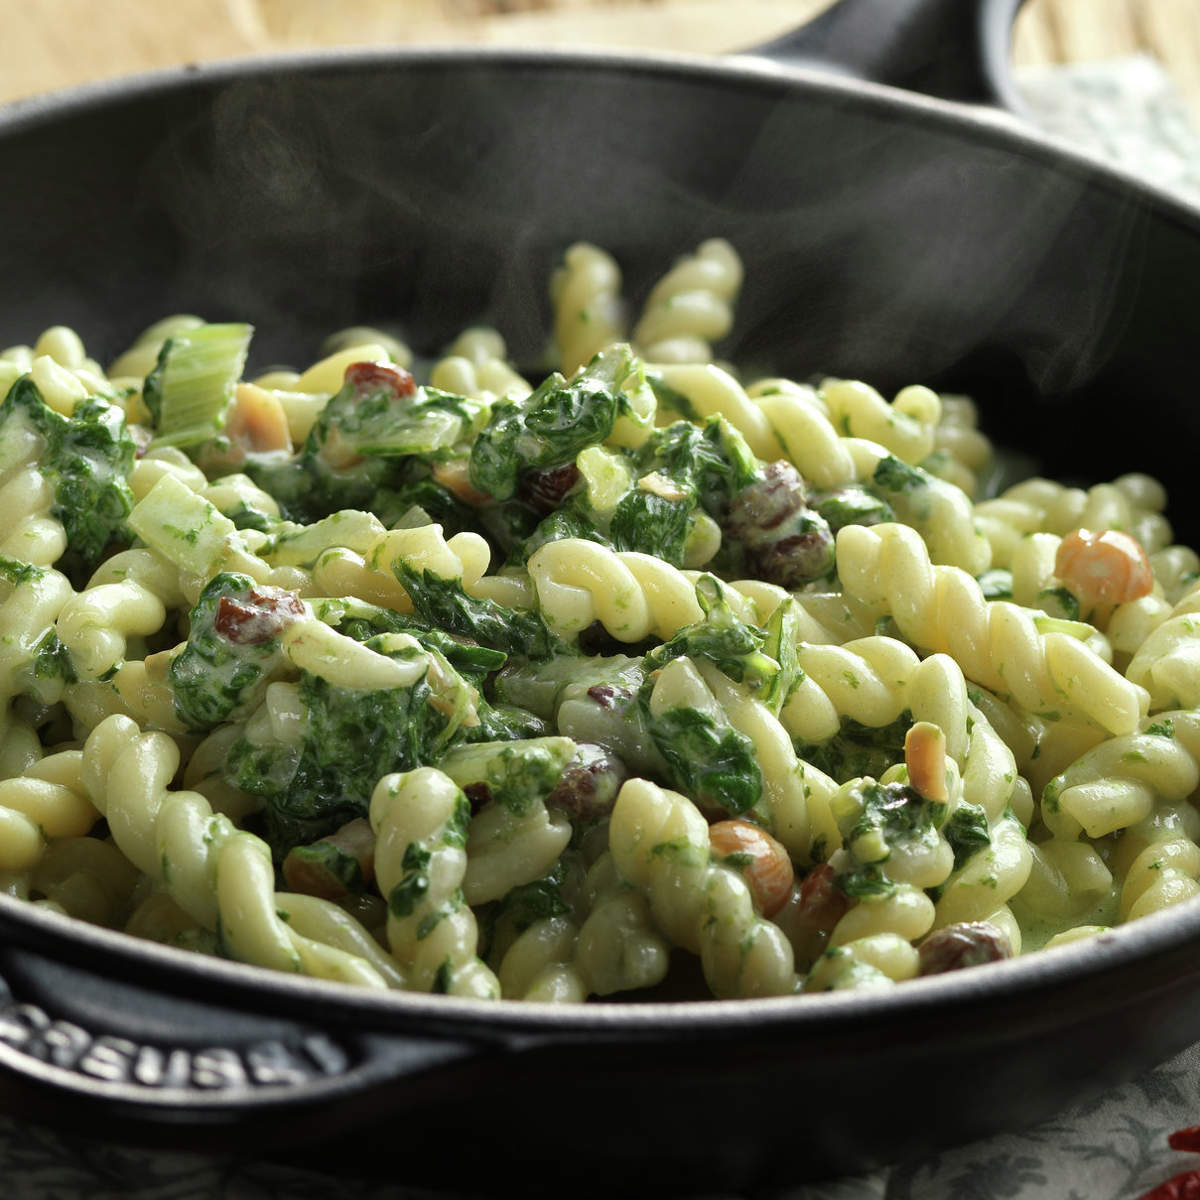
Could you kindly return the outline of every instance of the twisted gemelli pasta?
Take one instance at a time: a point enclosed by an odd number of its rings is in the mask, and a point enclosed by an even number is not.
[[[621,273],[614,259],[603,250],[587,243],[577,243],[566,251],[562,265],[552,277],[550,290],[555,312],[554,334],[564,372],[572,373],[606,347],[621,340],[624,334],[623,306],[620,295]]]
[[[408,987],[422,991],[438,990],[453,994],[485,998],[499,994],[499,984],[490,970],[477,958],[477,923],[461,892],[467,861],[465,850],[468,807],[464,795],[445,774],[429,767],[383,777],[377,784],[370,800],[370,820],[376,835],[376,869],[381,891],[388,903],[388,941],[394,956],[406,972]]]
[[[140,732],[134,722],[115,714],[91,732],[82,750],[82,783],[94,807],[107,819],[115,840],[136,868],[158,881],[186,913],[206,929],[218,929],[232,955],[249,962],[378,988],[388,984],[366,960],[298,934],[279,918],[274,899],[274,877],[268,847],[252,835],[238,831],[227,818],[214,815],[206,800],[197,793],[169,791],[167,785],[177,770],[179,752],[166,734]]]
[[[706,820],[686,798],[641,779],[624,784],[611,817],[610,844],[616,869],[626,881],[644,890],[656,925],[674,943],[699,954],[709,985],[717,996],[750,996],[788,994],[795,988],[792,949],[780,929],[755,913],[749,889],[738,873],[710,862]]]
[[[695,253],[680,260],[652,289],[631,339],[641,355],[651,362],[707,362],[712,356],[711,343],[725,336],[733,326],[732,303],[742,283],[742,265],[731,245],[722,239],[712,239],[702,244]]]
[[[987,602],[974,578],[954,568],[933,565],[923,542],[914,531],[898,524],[872,527],[849,526],[838,535],[839,566],[846,591],[867,603],[876,603],[896,621],[904,635],[922,648],[948,653],[959,661],[969,679],[1002,694],[1011,694],[1018,703],[1030,710],[1056,709],[1067,703],[1115,734],[1132,731],[1147,707],[1145,690],[1122,677],[1074,637],[1061,632],[1040,633],[1030,612],[1004,602]]]
[[[246,373],[252,327],[177,313],[144,330],[106,372],[68,326],[23,333],[0,356],[0,888],[14,899],[176,948],[345,983],[509,1002],[789,996],[841,989],[890,989],[915,977],[1067,944],[1200,896],[1200,554],[1173,541],[1164,487],[1138,470],[1083,488],[1036,476],[1008,484],[1023,461],[990,441],[991,408],[915,383],[885,395],[842,363],[769,363],[761,297],[739,328],[743,264],[732,243],[713,237],[671,263],[626,263],[585,240],[567,246],[549,284],[552,340],[494,310],[450,340],[419,342],[384,313],[338,331],[295,363]],[[623,296],[623,267],[646,300],[632,323]]]

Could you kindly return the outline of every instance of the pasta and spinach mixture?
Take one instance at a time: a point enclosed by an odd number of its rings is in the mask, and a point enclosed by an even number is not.
[[[733,247],[713,239],[663,276],[630,328],[615,260],[588,243],[571,246],[551,283],[556,370],[535,387],[511,366],[497,331],[473,327],[424,370],[394,336],[361,327],[336,334],[315,366],[242,380],[251,327],[168,317],[104,371],[64,326],[0,353],[0,885],[12,896],[162,943],[361,986],[547,1001],[645,995],[743,997],[880,987],[1076,940],[1200,893],[1200,818],[1190,802],[1200,780],[1200,559],[1172,541],[1160,485],[1142,474],[1081,490],[1036,477],[998,491],[996,458],[968,399],[907,386],[890,402],[862,381],[742,380],[712,347],[729,330],[742,267]]]

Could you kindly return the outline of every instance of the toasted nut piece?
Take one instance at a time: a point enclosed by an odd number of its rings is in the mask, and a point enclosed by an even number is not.
[[[365,818],[355,818],[331,834],[310,845],[292,848],[282,864],[282,871],[289,890],[328,899],[335,899],[352,892],[361,890],[374,879],[375,834]]]
[[[789,900],[794,879],[794,869],[786,849],[768,833],[750,822],[734,819],[718,822],[709,828],[709,839],[712,853],[740,871],[749,886],[757,909],[766,917],[774,916]]]
[[[945,803],[948,799],[946,780],[946,743],[944,733],[938,726],[928,722],[918,722],[909,729],[905,739],[905,758],[910,784],[924,799]]]
[[[986,921],[951,924],[930,934],[918,948],[921,975],[938,974],[1012,957],[1012,949],[1006,936],[999,928]]]
[[[229,414],[225,430],[231,441],[243,445],[247,451],[258,453],[276,451],[292,452],[292,445],[286,415],[280,402],[276,396],[255,384],[243,382],[238,384],[235,391],[235,400]]]
[[[1120,531],[1106,530],[1096,532],[1080,529],[1070,533],[1063,538],[1056,555],[1055,571],[1069,591],[1087,605],[1125,603],[1149,595],[1154,587],[1153,572],[1144,548],[1134,537]]]
[[[466,504],[473,506],[482,506],[491,501],[491,496],[475,487],[470,481],[469,472],[469,460],[465,458],[457,458],[434,464],[432,471],[434,480],[443,487],[450,491]]]

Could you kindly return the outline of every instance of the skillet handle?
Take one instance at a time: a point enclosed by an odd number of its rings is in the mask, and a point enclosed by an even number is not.
[[[1012,82],[1009,64],[1012,25],[1023,0],[840,0],[806,25],[742,53],[775,61],[783,65],[811,67],[914,91],[938,98],[995,106],[1022,114],[1027,111]]]
[[[425,1085],[446,1071],[474,1067],[499,1049],[424,1022],[409,1035],[401,1026],[382,1035],[331,1020],[310,997],[300,1015],[254,999],[254,991],[232,990],[220,979],[185,982],[186,994],[171,990],[168,976],[148,971],[144,982],[131,977],[139,968],[128,960],[108,974],[27,948],[0,944],[0,1110],[13,1116],[144,1143],[181,1147],[261,1150],[297,1141],[297,1131],[322,1139],[358,1118],[381,1092],[399,1092],[418,1103]]]

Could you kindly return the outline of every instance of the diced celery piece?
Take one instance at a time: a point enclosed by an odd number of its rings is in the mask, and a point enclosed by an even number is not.
[[[143,398],[155,421],[156,444],[186,446],[206,441],[223,428],[236,385],[242,374],[253,327],[243,323],[207,324],[177,332],[164,343],[155,366],[145,380]]]
[[[385,527],[372,513],[348,509],[334,513],[311,525],[294,527],[276,538],[265,554],[274,566],[311,566],[324,551],[333,547],[343,547],[364,555],[386,531]]]
[[[128,525],[148,545],[185,571],[207,576],[225,557],[237,532],[235,525],[209,502],[171,475],[164,475],[133,509],[128,518]]]

